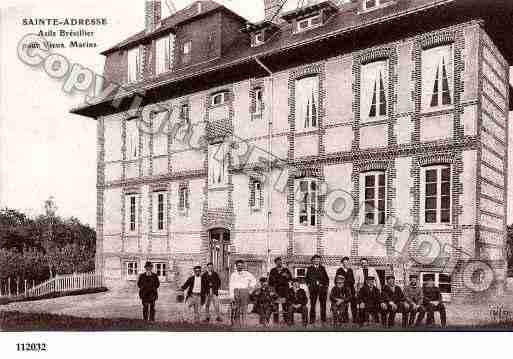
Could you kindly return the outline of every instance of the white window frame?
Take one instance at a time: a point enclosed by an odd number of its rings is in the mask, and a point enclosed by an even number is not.
[[[363,11],[370,11],[384,7],[389,5],[393,3],[395,3],[395,1],[389,1],[375,0],[375,5],[370,7],[367,6],[367,1],[371,1],[369,0],[363,0]]]
[[[364,226],[382,226],[386,224],[387,202],[387,176],[386,171],[369,171],[360,173],[360,200],[363,204],[362,212],[361,217],[361,224]],[[367,188],[366,185],[366,178],[373,175],[374,179],[374,191],[373,218],[373,223],[366,223],[366,216],[367,212],[366,203],[365,193]],[[380,198],[379,193],[379,178],[382,174],[384,177],[384,198]],[[379,202],[380,200],[384,201],[384,219],[383,223],[380,223],[379,218]]]
[[[421,105],[422,112],[426,113],[450,109],[454,107],[454,44],[448,44],[422,50],[421,59],[422,64],[421,69],[422,92]],[[442,54],[448,50],[449,54],[447,61],[446,66],[449,91],[451,103],[449,104],[443,104],[443,82],[442,63],[445,62],[445,58]],[[436,78],[436,65],[439,69],[438,80],[438,106],[431,106],[434,86],[434,81],[431,81]]]
[[[445,302],[450,302],[453,289],[453,285],[452,283],[453,277],[452,275],[448,273],[432,272],[421,272],[419,278],[419,286],[422,288],[424,285],[424,275],[433,275],[435,276],[434,285],[440,289],[442,296],[442,301]],[[449,292],[445,291],[440,288],[440,275],[446,275],[450,277],[450,282],[444,281],[442,281],[442,284],[447,284],[451,286],[451,291]]]
[[[142,65],[141,47],[135,47],[127,50],[127,83],[135,83],[139,81],[139,77],[141,73]]]
[[[137,279],[139,272],[139,263],[136,261],[125,261],[124,265],[125,275],[127,280],[137,280]]]
[[[319,222],[319,180],[316,178],[298,178],[295,183],[296,191],[295,190],[296,198],[296,206],[295,219],[296,225],[300,228],[316,228]],[[304,192],[302,192],[301,187],[302,183],[307,183],[306,212],[306,222],[301,222],[301,217],[304,217],[302,206],[304,206]],[[315,190],[312,189],[312,184],[315,184]],[[315,223],[312,225],[312,217]]]
[[[264,104],[263,93],[264,95],[263,88],[261,87],[257,87],[253,89],[254,93],[254,97],[255,105],[254,112],[253,114],[258,116],[263,114]],[[259,96],[260,94],[260,98],[259,100]]]
[[[167,191],[163,190],[153,192],[153,233],[163,233],[167,232],[167,215],[168,211],[167,200]],[[160,211],[160,198],[162,198],[162,223],[161,222],[159,217]],[[163,224],[161,229],[160,227],[159,224]]]
[[[178,210],[181,215],[186,215],[188,211],[189,207],[189,188],[187,187],[182,187],[178,189]]]
[[[227,100],[227,91],[220,91],[211,95],[211,106],[214,107],[221,106],[225,104]],[[219,98],[220,98],[220,102],[218,103],[216,103],[216,99]]]
[[[139,132],[138,123],[139,119],[133,118],[126,121],[126,132],[125,136],[126,146],[126,160],[129,161],[137,160],[140,156],[139,145]]]
[[[262,208],[263,196],[263,183],[259,180],[252,180],[252,190],[250,195],[252,196],[252,207],[251,205],[252,210],[257,211],[261,210]]]
[[[299,78],[295,80],[295,123],[296,131],[301,132],[312,131],[319,128],[320,110],[320,86],[319,75],[315,74]],[[311,91],[307,91],[305,83],[307,81],[315,81],[309,86]],[[314,103],[310,104],[310,98],[313,90]],[[308,117],[308,124],[305,124],[306,117]],[[313,114],[315,104],[315,117]],[[304,101],[306,101],[306,106],[304,102]],[[313,123],[315,120],[315,126]]]
[[[257,32],[254,35],[254,47],[261,45],[265,42],[264,39],[264,31],[262,30]]]
[[[128,194],[125,196],[126,200],[126,232],[130,235],[136,235],[138,231],[138,223],[139,215],[138,211],[139,201],[139,194]]]
[[[188,40],[184,42],[182,46],[182,64],[190,64],[192,61],[192,40]]]
[[[442,226],[450,226],[452,223],[452,198],[453,194],[452,175],[452,165],[432,165],[421,167],[420,176],[420,191],[420,223],[424,226],[433,226],[437,227]],[[437,176],[436,213],[436,222],[426,222],[425,218],[426,208],[426,172],[429,170],[437,170]],[[442,177],[442,169],[449,169],[449,222],[441,222],[441,206],[442,198],[441,191],[442,183],[441,179]]]
[[[155,49],[156,47],[155,66],[155,72],[157,76],[172,70],[174,66],[174,58],[175,38],[175,34],[169,34],[156,40]]]
[[[158,276],[160,281],[166,281],[167,279],[168,268],[168,264],[164,262],[153,262],[154,267],[154,271],[157,276]]]
[[[360,116],[363,122],[370,122],[384,120],[389,116],[389,92],[388,88],[389,80],[389,60],[387,59],[375,61],[362,65],[361,73],[360,100]],[[385,100],[385,114],[381,114],[381,79],[383,82]],[[373,101],[375,85],[376,93],[376,116],[370,116],[370,113]]]
[[[188,124],[190,121],[190,112],[191,114],[190,104],[188,103],[182,103],[180,107],[180,120],[185,120]],[[188,109],[187,110],[184,116],[184,109]]]
[[[317,15],[310,16],[296,21],[295,33],[299,33],[307,31],[311,29],[316,28],[322,25],[322,19],[321,14],[315,14]],[[319,23],[313,24],[314,20],[319,20]],[[306,24],[306,27],[301,28],[301,24]]]
[[[208,154],[209,158],[208,163],[208,171],[209,169],[208,177],[209,187],[222,187],[227,185],[228,181],[228,147],[230,145],[226,142],[219,143],[208,145]]]

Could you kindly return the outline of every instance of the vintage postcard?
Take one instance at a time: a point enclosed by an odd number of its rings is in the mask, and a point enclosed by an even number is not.
[[[511,70],[513,63],[513,0],[284,0],[44,1],[18,0],[1,4],[0,332],[62,332],[304,332],[408,332],[513,331],[513,220],[509,190],[509,115],[513,108]],[[18,342],[17,352],[48,351],[46,342]]]

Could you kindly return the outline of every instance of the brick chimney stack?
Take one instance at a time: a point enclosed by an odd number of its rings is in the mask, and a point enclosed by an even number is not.
[[[145,29],[147,33],[154,31],[161,20],[162,13],[161,4],[161,0],[146,0],[145,5]]]

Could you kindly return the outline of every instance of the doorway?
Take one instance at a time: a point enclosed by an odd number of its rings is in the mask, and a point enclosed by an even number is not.
[[[221,282],[221,289],[228,289],[230,272],[230,251],[229,247],[230,243],[230,232],[224,229],[214,229],[209,231],[210,260],[213,264],[214,269],[219,275]]]

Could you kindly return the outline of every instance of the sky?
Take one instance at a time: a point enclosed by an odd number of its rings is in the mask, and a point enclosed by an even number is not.
[[[67,57],[70,63],[78,63],[93,70],[99,74],[103,73],[104,58],[99,53],[144,28],[144,0],[131,1],[121,0],[108,1],[92,0],[45,0],[43,7],[42,2],[34,0],[3,0],[0,8],[0,206],[18,209],[32,216],[43,213],[43,202],[51,196],[55,198],[58,208],[57,214],[66,217],[73,216],[94,227],[96,219],[96,122],[92,119],[70,114],[69,109],[83,102],[83,93],[71,97],[62,91],[62,81],[52,79],[40,68],[32,68],[21,62],[17,56],[17,44],[23,36],[41,28],[21,25],[24,18],[59,17],[77,18],[94,17],[108,18],[109,26],[91,28],[95,31],[94,42],[98,43],[98,48],[70,49],[58,49],[59,53]],[[263,0],[219,0],[225,5],[251,21],[257,21],[263,19]],[[179,9],[191,4],[193,0],[174,0],[175,7]],[[511,194],[508,199],[508,223],[513,217],[513,202]],[[167,16],[168,11],[163,1],[163,16]],[[513,171],[508,177],[511,184]],[[510,145],[510,159],[513,158]]]

